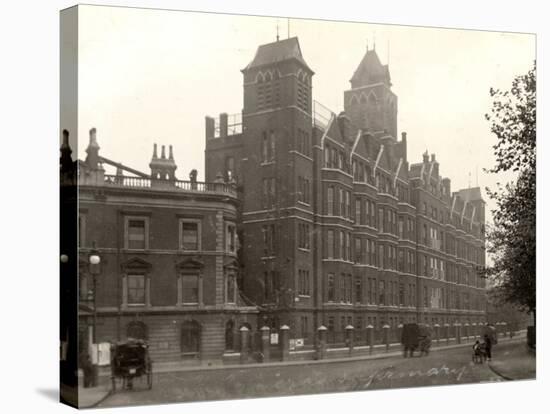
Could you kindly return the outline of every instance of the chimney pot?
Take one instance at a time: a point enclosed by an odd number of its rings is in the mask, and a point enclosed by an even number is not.
[[[407,132],[402,132],[401,137],[402,135],[402,141],[406,141],[407,137]]]

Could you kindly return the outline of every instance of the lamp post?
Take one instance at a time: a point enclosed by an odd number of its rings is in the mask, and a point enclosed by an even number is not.
[[[95,248],[95,243],[94,241],[92,251],[90,252],[89,259],[89,272],[92,276],[93,280],[93,315],[92,344],[95,344],[96,350],[96,362],[93,367],[92,386],[97,386],[98,378],[98,365],[99,351],[97,343],[97,335],[96,331],[97,327],[97,276],[99,275],[101,268],[100,270],[101,259],[98,252]]]

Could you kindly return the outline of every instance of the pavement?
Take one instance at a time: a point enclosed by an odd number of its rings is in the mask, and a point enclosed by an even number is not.
[[[505,348],[499,353],[498,358],[493,358],[488,364],[492,370],[506,380],[513,380],[536,379],[536,356],[534,352],[528,348],[526,342],[524,346],[510,348],[510,347]],[[499,352],[498,348],[495,349]]]
[[[180,374],[185,376],[187,382],[192,372],[197,371],[197,378],[204,376],[200,388],[204,387],[214,377],[233,376],[237,373],[250,372],[250,368],[259,373],[249,376],[261,376],[271,371],[288,367],[300,373],[305,369],[323,370],[334,365],[350,366],[358,361],[373,360],[380,360],[377,364],[388,365],[384,360],[401,361],[400,364],[411,365],[411,369],[419,358],[403,358],[402,350],[353,357],[318,360],[290,361],[231,365],[187,366],[171,363],[159,363],[154,365],[154,388],[158,393],[159,377],[161,384],[167,376],[172,380]],[[456,376],[473,377],[471,382],[488,381],[496,381],[535,378],[536,370],[535,357],[521,344],[525,342],[525,336],[521,335],[513,338],[499,338],[499,344],[494,349],[493,360],[482,368],[487,372],[482,375],[472,374],[455,367],[450,372]],[[170,390],[161,393],[157,399],[140,401],[143,395],[150,395],[145,393],[129,393],[111,394],[109,375],[109,371],[103,369],[99,378],[99,386],[91,388],[79,387],[79,408],[88,408],[104,406],[189,401],[236,398],[246,398],[247,394],[236,397],[232,392],[229,396],[223,389],[212,395],[186,394],[186,398],[170,394]],[[465,354],[469,360],[471,341],[466,343],[432,347],[431,355]],[[396,375],[387,385],[382,379],[374,387],[370,379],[370,388],[392,388],[399,387]],[[312,387],[315,392],[335,392],[329,387]],[[279,395],[295,395],[294,387],[290,389],[285,390]],[[428,382],[424,384],[420,380],[420,385],[441,385],[441,382]],[[443,384],[458,383],[453,379],[447,379]],[[313,393],[308,389],[303,389],[302,394]],[[435,375],[435,381],[441,381],[441,375]],[[267,396],[273,396],[273,388],[270,388]],[[412,386],[403,380],[403,386]],[[312,379],[305,382],[312,385]],[[440,369],[432,366],[431,370]]]
[[[111,393],[111,385],[109,380],[105,377],[99,377],[98,382],[98,386],[94,387],[89,387],[85,388],[82,386],[83,380],[82,376],[79,378],[78,397],[78,408],[91,408],[95,407],[106,399]]]

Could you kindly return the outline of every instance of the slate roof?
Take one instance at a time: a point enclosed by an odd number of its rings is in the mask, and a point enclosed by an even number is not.
[[[467,201],[483,200],[480,189],[480,187],[472,187],[474,188],[462,189],[457,192],[459,196],[462,200]]]
[[[390,75],[388,65],[382,65],[375,49],[367,50],[367,51],[353,75],[350,81],[353,84],[359,84],[362,86],[380,82],[385,82],[391,84],[390,79]]]
[[[287,60],[294,59],[298,61],[313,73],[303,58],[300,47],[299,42],[297,37],[293,37],[291,38],[285,39],[259,46],[257,50],[254,59],[242,70],[247,70],[258,67],[272,64]]]

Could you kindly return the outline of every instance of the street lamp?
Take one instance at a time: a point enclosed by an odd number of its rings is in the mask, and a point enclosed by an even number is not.
[[[89,259],[89,272],[92,276],[93,280],[93,321],[92,340],[92,344],[95,344],[96,350],[96,363],[93,368],[93,381],[92,379],[93,386],[97,386],[98,374],[99,352],[99,348],[97,342],[97,335],[96,331],[97,327],[97,277],[101,271],[100,266],[101,262],[101,258],[95,248],[95,243],[94,241],[92,251],[90,252]]]

